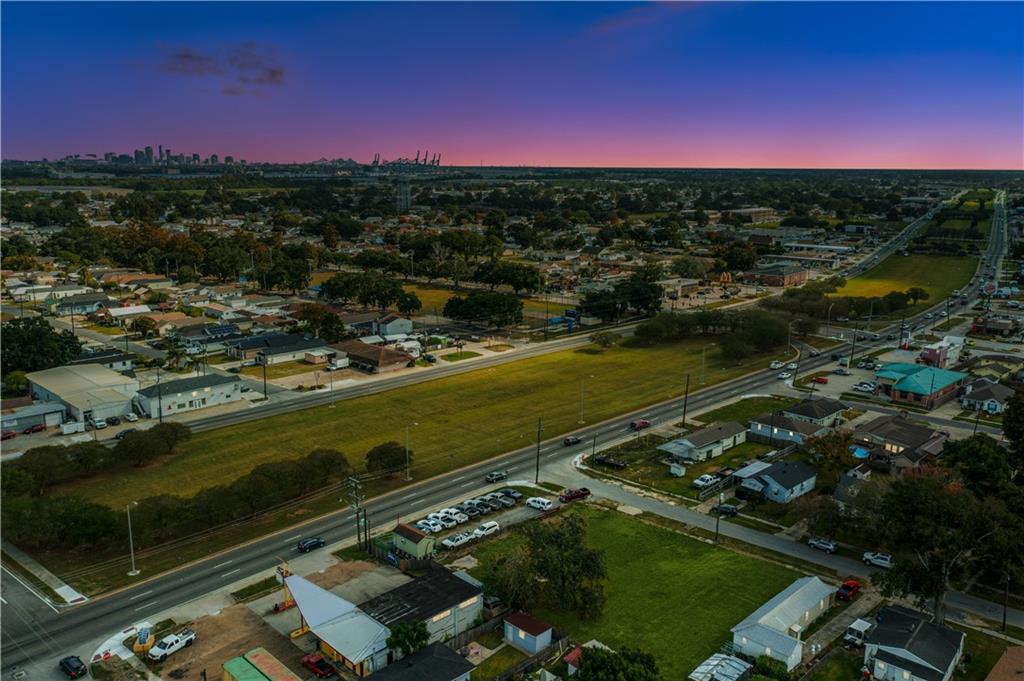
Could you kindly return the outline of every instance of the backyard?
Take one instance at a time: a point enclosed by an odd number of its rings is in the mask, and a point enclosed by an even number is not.
[[[662,670],[684,675],[730,639],[730,628],[801,575],[789,569],[754,557],[719,548],[614,511],[580,505],[571,511],[582,515],[587,521],[588,543],[604,552],[608,577],[606,586],[607,602],[602,617],[588,621],[570,614],[541,608],[532,613],[580,641],[596,639],[613,648],[638,647],[654,655]],[[514,533],[482,545],[472,553],[482,564],[472,571],[479,579],[497,557],[523,539]],[[685,645],[681,645],[681,623],[685,623]]]
[[[949,296],[950,292],[963,287],[974,276],[977,266],[977,260],[973,258],[932,255],[913,255],[909,256],[893,255],[863,274],[851,279],[833,295],[856,297],[881,297],[892,291],[905,291],[913,287],[920,287],[929,294],[929,298],[906,309],[908,314],[913,314]]]
[[[700,371],[702,338],[685,342],[646,348],[629,343],[603,352],[595,347],[567,350],[339,402],[337,408],[318,407],[197,433],[177,454],[146,467],[120,470],[55,488],[53,494],[73,493],[118,509],[130,501],[173,491],[185,497],[209,486],[230,482],[261,463],[297,458],[320,446],[341,449],[358,470],[362,470],[364,453],[381,442],[404,440],[406,423],[417,422],[410,430],[413,479],[422,479],[528,445],[534,441],[538,416],[543,418],[545,439],[577,428],[580,379],[586,378],[585,418],[590,424],[673,397],[682,396],[684,375]],[[707,384],[714,384],[762,368],[766,357],[756,356],[739,363],[725,359],[714,345],[707,354]]]

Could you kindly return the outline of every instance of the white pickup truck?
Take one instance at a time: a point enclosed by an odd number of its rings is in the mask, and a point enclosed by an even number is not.
[[[148,652],[148,659],[155,661],[163,661],[170,655],[185,647],[191,646],[196,639],[196,633],[190,629],[183,629],[177,633],[166,636],[154,645]]]

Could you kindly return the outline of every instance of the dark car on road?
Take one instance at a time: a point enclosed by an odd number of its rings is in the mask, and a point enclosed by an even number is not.
[[[77,679],[88,675],[88,668],[78,656],[72,655],[61,659],[59,663],[59,667],[66,676],[71,679]]]
[[[498,482],[504,480],[508,478],[508,471],[492,471],[485,476],[485,481],[489,483]]]
[[[636,431],[642,430],[647,428],[651,426],[651,422],[646,419],[639,419],[631,422],[629,426],[631,430]]]
[[[738,515],[738,509],[735,505],[727,504],[720,504],[722,505],[717,505],[711,508],[711,512],[718,514],[724,517],[734,517]]]
[[[569,436],[563,439],[563,446],[572,446],[580,443],[583,439],[578,436]]]
[[[585,499],[591,495],[589,488],[581,488],[575,489],[571,488],[563,491],[559,496],[560,502],[567,503],[572,501]]]
[[[624,470],[627,466],[626,462],[614,458],[606,455],[598,455],[591,459],[592,463],[618,470]]]
[[[326,544],[325,540],[321,537],[312,537],[301,540],[297,545],[297,550],[301,553],[307,553],[316,549],[324,547]]]

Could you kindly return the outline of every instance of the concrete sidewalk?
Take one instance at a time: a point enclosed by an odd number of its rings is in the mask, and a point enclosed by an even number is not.
[[[27,554],[18,548],[4,541],[1,548],[6,555],[49,587],[68,604],[78,604],[89,600],[48,570]]]

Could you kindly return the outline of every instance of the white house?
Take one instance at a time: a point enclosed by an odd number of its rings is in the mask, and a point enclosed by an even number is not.
[[[981,378],[965,386],[965,394],[959,399],[963,408],[972,411],[981,411],[989,414],[996,415],[1003,413],[1009,399],[1015,394],[1014,390],[988,378]]]
[[[783,461],[774,464],[759,474],[746,479],[741,483],[740,488],[747,491],[762,494],[766,499],[780,503],[788,503],[814,489],[816,485],[816,472],[814,468],[801,461]]]
[[[836,590],[816,577],[805,577],[795,580],[791,585],[768,601],[732,629],[734,651],[754,659],[763,655],[782,661],[791,672],[801,661],[803,654],[802,635],[809,625],[830,607]]]
[[[744,426],[736,422],[730,421],[712,425],[659,446],[658,449],[669,453],[679,459],[689,461],[702,461],[719,456],[725,451],[746,441],[747,430]]]
[[[932,623],[929,616],[898,606],[885,606],[876,615],[876,627],[868,634],[864,649],[864,663],[874,679],[881,681],[949,681],[963,652],[965,633]]]
[[[188,412],[204,408],[238,401],[241,397],[241,379],[236,375],[225,375],[210,372],[210,374],[158,383],[138,391],[134,400],[140,412],[149,417],[155,418],[162,414],[166,416]]]

